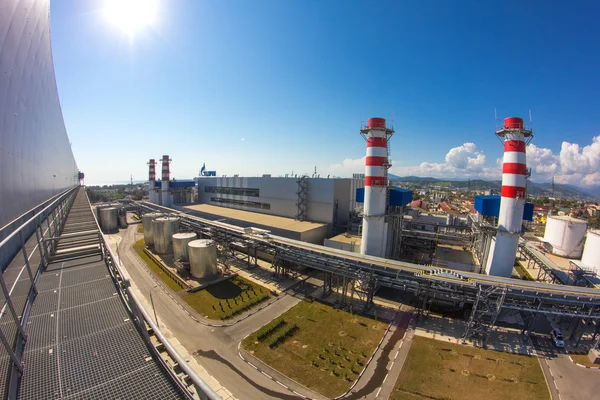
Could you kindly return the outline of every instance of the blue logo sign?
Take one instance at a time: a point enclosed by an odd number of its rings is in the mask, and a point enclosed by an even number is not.
[[[216,171],[207,171],[205,167],[205,163],[203,163],[203,165],[201,169],[200,170],[200,175],[203,176],[216,176]]]

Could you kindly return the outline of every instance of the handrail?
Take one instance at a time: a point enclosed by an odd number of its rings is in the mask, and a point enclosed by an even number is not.
[[[187,362],[177,351],[171,344],[168,339],[164,336],[157,325],[153,321],[151,317],[145,309],[130,285],[126,284],[126,292],[142,315],[146,323],[150,326],[157,337],[164,346],[168,354],[178,363],[180,368],[187,374],[199,392],[198,394],[202,399],[213,400],[223,400],[195,371],[194,371]],[[103,246],[106,252],[104,255],[110,257],[112,264],[117,270],[122,277],[129,276],[121,270],[120,262],[120,258],[116,257],[106,240],[104,233],[99,229],[98,221],[94,218],[99,230],[99,235],[103,243]],[[127,283],[129,281],[124,279]]]
[[[15,230],[9,235],[0,242],[0,250],[5,245],[20,232],[26,226],[35,221],[40,215],[53,206],[58,202],[62,201],[66,197],[72,192],[73,192],[79,188],[79,186],[75,186],[64,193],[49,204],[42,210],[37,213],[27,221],[23,223]]]

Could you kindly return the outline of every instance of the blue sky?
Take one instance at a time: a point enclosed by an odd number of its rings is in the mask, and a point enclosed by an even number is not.
[[[107,22],[102,11],[106,0],[56,0],[51,2],[52,41],[57,79],[65,121],[79,167],[85,172],[89,184],[147,178],[147,159],[171,155],[173,176],[181,179],[196,176],[203,162],[219,174],[257,175],[313,172],[345,176],[361,171],[365,145],[358,132],[361,120],[377,115],[394,121],[396,132],[391,146],[393,165],[391,172],[402,175],[498,178],[502,146],[494,135],[494,107],[499,116],[526,116],[531,108],[535,137],[528,153],[535,181],[549,180],[553,174],[559,182],[600,185],[600,121],[598,111],[600,45],[597,19],[600,5],[592,1],[460,1],[239,1],[159,0],[158,18],[153,26],[139,31],[132,38]]]

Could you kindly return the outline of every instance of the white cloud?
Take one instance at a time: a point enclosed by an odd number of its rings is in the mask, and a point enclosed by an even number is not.
[[[556,154],[550,149],[541,147],[531,144],[527,147],[527,165],[532,169],[532,179],[536,181],[550,181],[554,176],[556,183],[565,183],[589,186],[594,185],[600,185],[600,136],[592,138],[592,143],[583,147],[576,143],[563,142],[560,153]],[[502,157],[496,159],[494,165],[490,166],[486,165],[486,155],[470,142],[448,150],[443,163],[425,162],[415,166],[392,166],[390,173],[401,176],[415,175],[420,176],[430,176],[440,178],[475,178],[501,180]],[[346,158],[342,163],[331,165],[326,169],[328,174],[350,177],[353,173],[363,173],[365,157],[357,159]]]
[[[411,167],[404,167],[392,168],[391,172],[398,175],[410,175],[454,178],[452,177],[475,177],[491,179],[496,179],[500,177],[500,171],[498,167],[492,168],[486,166],[486,155],[478,149],[474,143],[464,143],[463,145],[450,149],[446,155],[444,163],[437,163],[423,162],[419,166]]]

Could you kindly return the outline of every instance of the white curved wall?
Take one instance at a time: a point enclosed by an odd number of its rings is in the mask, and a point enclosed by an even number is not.
[[[600,230],[592,230],[588,231],[582,258],[581,261],[584,266],[593,268],[597,274],[600,274]]]
[[[57,91],[51,50],[49,8],[49,0],[0,0],[0,227],[57,193],[78,183],[78,169],[70,145],[63,119]]]
[[[587,227],[587,222],[583,220],[579,220],[570,217],[550,216],[547,220],[545,231],[544,240],[549,246],[548,250],[557,255],[570,258],[577,258],[581,257],[583,246],[583,239],[586,233]]]

